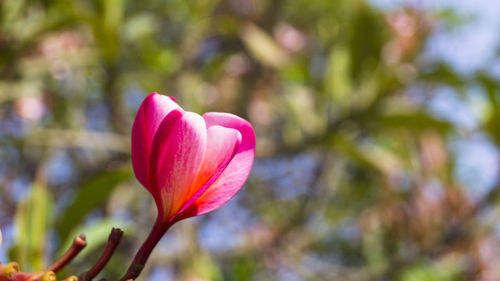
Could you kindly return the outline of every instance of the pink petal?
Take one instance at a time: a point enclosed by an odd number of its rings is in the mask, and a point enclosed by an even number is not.
[[[153,140],[149,181],[151,185],[151,192],[155,198],[160,212],[164,212],[159,214],[164,219],[168,219],[180,209],[189,198],[191,192],[191,188],[199,172],[206,149],[207,137],[207,132],[204,119],[200,115],[190,112],[185,112],[179,120],[165,118]]]
[[[132,162],[135,175],[142,185],[149,189],[147,172],[148,170],[153,138],[160,124],[163,120],[172,110],[176,109],[182,111],[182,109],[169,97],[155,93],[148,95],[141,105],[132,128]]]
[[[239,131],[231,128],[227,128],[216,125],[208,128],[207,131],[207,147],[200,170],[197,177],[188,194],[189,199],[179,211],[178,215],[189,207],[200,197],[207,191],[229,164],[234,157],[238,149],[241,142],[241,135]]]
[[[221,159],[225,159],[229,154],[230,148],[223,149],[224,153],[222,157],[217,155],[217,151],[222,149],[219,145],[229,145],[234,142],[236,149],[231,160],[218,176],[212,179],[213,181],[209,187],[183,212],[177,220],[207,213],[220,207],[232,198],[240,190],[250,173],[253,164],[255,153],[255,135],[252,126],[245,120],[234,115],[226,113],[215,113],[211,112],[203,115],[209,131],[214,127],[223,127],[233,129],[239,131],[238,142],[235,144],[234,134],[216,129],[215,134],[226,140],[217,140],[218,143],[208,150],[209,156],[204,164],[209,165],[218,165],[212,169],[204,167],[205,171],[213,172],[213,170],[220,169]],[[219,161],[213,160],[219,157]],[[213,142],[212,138],[208,141]]]

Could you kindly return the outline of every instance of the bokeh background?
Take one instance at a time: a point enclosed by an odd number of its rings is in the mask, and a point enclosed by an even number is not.
[[[130,131],[134,116],[144,96],[154,91],[174,96],[185,109],[196,112],[217,111],[231,112],[250,120],[257,133],[257,160],[247,184],[233,200],[213,213],[177,223],[159,244],[140,279],[153,281],[254,280],[300,281],[311,280],[377,281],[382,280],[423,281],[469,280],[488,281],[500,280],[500,214],[497,207],[499,191],[500,99],[500,2],[493,0],[370,0],[127,0],[0,0],[0,226],[5,238],[0,250],[0,261],[19,261],[23,270],[40,270],[56,259],[78,233],[86,233],[89,246],[60,276],[86,271],[98,257],[112,225],[122,227],[127,235],[103,275],[113,281],[123,274],[132,256],[152,226],[156,211],[151,197],[133,176],[130,160]]]

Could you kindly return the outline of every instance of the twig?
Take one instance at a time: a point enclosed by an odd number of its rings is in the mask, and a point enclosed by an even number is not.
[[[84,273],[80,276],[79,280],[84,281],[89,281],[99,274],[106,265],[114,253],[116,249],[120,242],[123,235],[123,231],[117,228],[113,228],[109,236],[105,249],[99,259],[96,263],[91,269]]]
[[[140,248],[135,257],[124,276],[118,280],[121,281],[128,281],[136,279],[140,274],[144,268],[147,261],[153,250],[163,236],[172,224],[165,224],[159,217],[154,225],[152,230],[149,235]]]
[[[86,238],[84,234],[82,234],[77,237],[74,240],[72,245],[64,255],[58,260],[48,268],[48,271],[52,271],[56,273],[74,259],[86,245]]]

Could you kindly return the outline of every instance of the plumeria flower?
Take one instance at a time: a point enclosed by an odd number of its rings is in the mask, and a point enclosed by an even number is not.
[[[170,97],[152,93],[143,102],[136,117],[132,131],[132,162],[135,175],[141,184],[153,195],[158,211],[158,219],[150,235],[138,253],[128,273],[120,280],[134,279],[140,272],[153,248],[172,224],[183,219],[208,213],[218,208],[235,196],[249,176],[255,155],[255,133],[249,122],[232,114],[211,112],[201,116],[193,112],[185,111]]]

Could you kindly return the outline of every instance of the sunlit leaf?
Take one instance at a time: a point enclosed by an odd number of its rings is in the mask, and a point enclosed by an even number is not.
[[[352,88],[350,77],[350,63],[349,50],[344,47],[334,47],[328,59],[328,66],[324,81],[329,92],[331,93],[335,106],[345,109],[349,105],[352,100]]]
[[[67,240],[70,232],[78,226],[88,214],[90,212],[95,208],[103,205],[111,192],[119,183],[130,178],[130,171],[126,170],[117,170],[119,171],[105,172],[88,181],[79,191],[76,195],[74,201],[60,214],[64,214],[57,220],[56,228],[61,240]]]
[[[261,29],[257,26],[252,24],[246,24],[242,29],[240,35],[244,43],[256,60],[267,66],[279,68],[285,64],[287,60],[287,55],[265,31]]]
[[[108,219],[104,219],[92,225],[83,225],[76,228],[72,231],[66,240],[62,243],[58,253],[58,255],[62,255],[71,245],[74,238],[83,233],[86,237],[87,245],[81,253],[80,258],[84,258],[86,255],[103,246],[107,241],[112,228],[119,228],[125,232],[129,235],[134,234],[131,233],[130,224],[123,221]]]
[[[15,220],[16,232],[16,245],[14,254],[16,258],[23,267],[24,270],[42,270],[46,265],[44,259],[44,255],[47,245],[47,233],[52,223],[53,215],[53,200],[46,186],[39,184],[34,184],[26,201],[20,204],[18,207]]]

